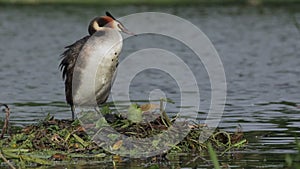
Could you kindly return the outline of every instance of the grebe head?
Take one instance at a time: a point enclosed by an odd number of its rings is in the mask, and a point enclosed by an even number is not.
[[[118,30],[118,31],[123,32],[127,34],[134,35],[134,34],[130,32],[126,29],[122,23],[117,20],[108,12],[106,12],[106,16],[97,17],[92,20],[89,25],[88,31],[90,35],[91,35],[98,31],[103,30],[103,27],[107,27]]]

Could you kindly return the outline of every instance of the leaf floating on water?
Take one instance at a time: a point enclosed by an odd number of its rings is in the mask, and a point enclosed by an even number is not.
[[[121,145],[122,147],[123,141],[124,140],[120,140],[118,141],[113,145],[112,150],[116,150],[120,149]]]

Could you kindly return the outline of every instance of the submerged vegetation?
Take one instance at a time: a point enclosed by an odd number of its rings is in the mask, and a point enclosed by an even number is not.
[[[107,107],[103,107],[101,111],[102,117],[95,121],[91,118],[95,113],[85,112],[81,118],[74,121],[55,119],[49,115],[43,120],[36,124],[30,125],[24,128],[0,141],[0,160],[13,168],[14,165],[22,168],[28,165],[53,165],[58,163],[58,161],[71,163],[75,161],[100,161],[111,158],[115,151],[123,154],[129,151],[131,156],[140,151],[146,146],[155,149],[160,149],[160,142],[165,141],[162,139],[172,139],[172,137],[178,137],[178,133],[183,132],[177,128],[185,125],[188,132],[179,143],[168,145],[168,149],[155,157],[156,158],[170,159],[173,153],[181,153],[200,154],[208,151],[216,159],[212,147],[219,152],[225,153],[230,150],[240,148],[247,143],[241,131],[234,133],[229,133],[219,130],[212,131],[204,124],[195,124],[191,125],[186,122],[175,123],[177,116],[169,118],[161,108],[158,113],[150,113],[152,109],[159,108],[155,105],[148,104],[140,106],[135,105],[131,105],[127,112],[127,117],[121,114],[114,113]],[[143,144],[130,145],[126,143],[126,139],[135,138],[139,139],[153,137],[153,138],[167,130],[171,130],[171,134],[154,139],[149,143],[152,145],[141,143]],[[92,138],[91,132],[95,131],[100,132],[113,129],[125,136],[128,138],[120,137],[115,134],[109,134],[102,140]],[[204,135],[208,135],[208,138],[203,143],[200,138]],[[133,114],[141,114],[140,118],[133,118]],[[151,114],[156,119],[145,120]],[[84,128],[82,125],[83,120],[90,120],[85,122]],[[104,148],[106,144],[111,146]],[[151,154],[147,156],[152,159]],[[114,164],[117,162],[113,159]]]

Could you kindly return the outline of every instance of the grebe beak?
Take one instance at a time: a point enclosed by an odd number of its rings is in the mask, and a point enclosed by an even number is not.
[[[129,35],[132,35],[137,36],[132,32],[131,32],[121,24],[118,24],[118,26],[121,31],[121,32],[125,33]]]

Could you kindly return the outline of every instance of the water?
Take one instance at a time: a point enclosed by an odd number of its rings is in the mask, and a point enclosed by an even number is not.
[[[237,126],[241,126],[249,143],[246,149],[220,157],[220,160],[233,168],[281,168],[284,164],[284,158],[286,153],[295,153],[294,138],[299,135],[300,123],[300,86],[300,58],[299,54],[300,44],[300,33],[297,29],[295,21],[300,22],[300,12],[296,8],[238,7],[155,7],[139,6],[113,7],[45,6],[0,6],[0,85],[1,89],[0,101],[9,105],[12,110],[11,120],[12,124],[21,126],[36,122],[46,116],[49,112],[58,118],[70,118],[71,114],[64,100],[64,87],[58,67],[60,56],[66,46],[86,35],[87,31],[86,25],[92,17],[103,14],[107,10],[111,11],[116,17],[137,12],[152,11],[166,12],[187,19],[200,28],[211,40],[218,52],[223,63],[226,75],[227,87],[227,99],[224,113],[219,126],[226,131],[235,131]],[[131,86],[131,99],[142,100],[148,99],[148,95],[153,89],[158,88],[162,89],[166,95],[176,101],[180,98],[176,84],[168,74],[159,73],[155,70],[150,70],[136,77]],[[144,36],[140,42],[138,38],[124,43],[124,54],[146,47],[155,47],[160,46],[183,56],[192,56],[191,51],[179,43],[166,38],[157,38],[153,36]],[[186,60],[195,72],[200,72],[197,76],[200,88],[201,102],[200,112],[207,112],[210,102],[209,80],[203,65],[191,57]],[[191,158],[183,156],[178,163],[172,162],[173,166],[207,168],[212,166],[203,160],[197,160],[193,165],[186,165]],[[138,165],[134,162],[129,163],[124,162],[125,167]],[[176,112],[176,104],[169,107],[170,112]],[[205,113],[199,113],[199,121],[205,119]]]

